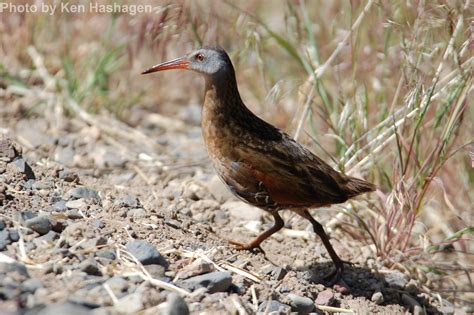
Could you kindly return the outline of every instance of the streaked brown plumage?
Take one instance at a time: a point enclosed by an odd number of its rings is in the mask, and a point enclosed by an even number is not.
[[[203,136],[211,159],[217,173],[235,195],[247,202],[271,213],[275,221],[274,226],[247,244],[231,241],[241,249],[260,248],[260,243],[283,227],[284,223],[278,211],[286,209],[291,210],[310,221],[316,234],[320,237],[337,269],[329,276],[336,274],[338,279],[343,272],[343,262],[335,252],[322,226],[309,214],[308,209],[344,202],[350,198],[365,192],[369,192],[375,189],[374,185],[362,180],[339,173],[307,149],[290,138],[287,134],[257,117],[245,106],[240,97],[232,64],[226,52],[222,48],[206,47],[197,50],[183,57],[157,65],[143,72],[148,73],[170,69],[189,69],[203,74],[206,80],[205,99],[202,114],[202,126]]]

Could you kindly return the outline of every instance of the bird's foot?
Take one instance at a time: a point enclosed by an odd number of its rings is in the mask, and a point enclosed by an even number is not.
[[[260,244],[256,245],[255,245],[251,243],[245,243],[237,241],[231,240],[228,241],[228,242],[233,245],[234,245],[237,250],[248,250],[252,251],[255,249],[257,249],[264,254],[265,254],[265,251],[261,248]]]

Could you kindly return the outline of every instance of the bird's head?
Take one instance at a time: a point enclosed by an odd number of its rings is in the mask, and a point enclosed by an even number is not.
[[[142,72],[142,74],[146,74],[171,69],[183,69],[195,71],[209,77],[215,77],[233,70],[232,64],[226,52],[222,48],[214,47],[203,47],[185,55],[185,56],[166,62],[158,64]]]

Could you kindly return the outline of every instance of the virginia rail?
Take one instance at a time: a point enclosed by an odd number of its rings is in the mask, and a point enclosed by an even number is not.
[[[233,194],[250,204],[269,212],[274,218],[274,225],[247,244],[230,241],[240,249],[249,249],[260,248],[261,242],[284,227],[284,221],[279,214],[280,210],[288,209],[310,221],[316,234],[320,237],[336,268],[328,277],[336,276],[336,282],[343,273],[344,263],[335,252],[321,224],[310,215],[307,209],[341,203],[364,192],[374,191],[376,186],[363,180],[347,176],[338,172],[282,131],[264,121],[252,113],[241,100],[232,63],[228,55],[223,49],[215,47],[204,47],[179,58],[153,66],[141,74],[173,69],[183,69],[192,70],[203,75],[205,79],[205,98],[202,113],[202,130],[205,143],[210,157],[219,177],[227,184]]]

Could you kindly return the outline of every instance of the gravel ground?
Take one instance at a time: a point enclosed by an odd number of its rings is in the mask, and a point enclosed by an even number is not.
[[[400,271],[387,269],[375,256],[371,247],[360,243],[335,228],[331,231],[332,243],[343,259],[355,262],[346,271],[343,283],[330,286],[322,280],[332,266],[323,246],[312,233],[309,224],[285,212],[286,225],[284,230],[262,244],[265,253],[236,251],[226,240],[231,239],[247,241],[273,223],[264,212],[234,199],[216,177],[206,157],[199,128],[194,122],[164,122],[146,111],[137,109],[132,112],[129,123],[152,140],[152,145],[104,132],[103,126],[87,124],[78,119],[56,119],[48,112],[28,116],[22,115],[21,106],[6,107],[0,104],[2,108],[0,149],[0,314],[118,314],[129,313],[152,314],[197,314],[310,313],[405,314],[409,312],[420,314],[450,313],[454,311],[447,301],[435,299],[423,290],[423,286]],[[314,211],[324,224],[333,213],[323,209]]]

